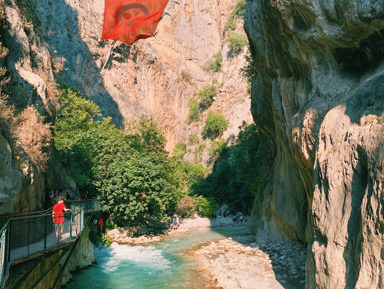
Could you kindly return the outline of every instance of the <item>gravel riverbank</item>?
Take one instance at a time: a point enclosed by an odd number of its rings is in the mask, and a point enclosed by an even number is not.
[[[254,235],[241,236],[224,238],[209,243],[190,253],[190,255],[198,260],[199,269],[208,280],[214,283],[217,288],[235,289],[239,288],[248,289],[300,289],[305,288],[305,270],[306,248],[303,244],[293,241],[279,241],[268,238],[258,238]],[[192,220],[188,227],[193,228],[197,226],[198,228],[227,226],[231,224],[232,226],[246,226],[246,224],[232,224],[234,222],[229,218],[219,218],[210,221],[208,225],[204,220]],[[195,226],[191,224],[195,222]]]

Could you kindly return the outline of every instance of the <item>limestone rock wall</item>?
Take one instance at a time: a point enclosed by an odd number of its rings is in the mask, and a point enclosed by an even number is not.
[[[252,114],[262,134],[265,146],[275,159],[273,175],[263,194],[257,197],[250,224],[253,232],[297,239],[308,244],[308,258],[306,264],[307,288],[384,288],[384,282],[381,276],[383,269],[382,249],[383,235],[383,166],[384,92],[383,75],[384,1],[314,1],[248,0],[244,25],[250,42],[255,74],[252,81]]]
[[[228,0],[214,1],[170,1],[161,20],[155,37],[139,41],[130,47],[115,41],[100,41],[104,8],[104,0],[68,1],[60,0],[24,1],[0,1],[7,28],[1,34],[1,39],[10,51],[4,63],[12,82],[4,89],[20,110],[30,105],[36,107],[41,115],[45,116],[47,122],[53,122],[56,108],[56,83],[65,83],[83,92],[86,96],[100,106],[104,116],[111,116],[114,122],[121,126],[126,119],[146,117],[153,119],[162,130],[167,140],[166,148],[170,153],[177,142],[188,143],[189,135],[196,134],[199,138],[199,144],[188,147],[189,159],[194,159],[194,152],[200,144],[206,145],[202,161],[207,161],[210,142],[202,139],[201,134],[207,112],[201,114],[201,121],[188,125],[186,121],[189,111],[188,100],[196,96],[201,88],[215,81],[220,85],[219,92],[211,108],[215,112],[223,114],[229,121],[229,127],[222,137],[227,140],[234,137],[243,121],[252,122],[252,117],[249,109],[251,100],[247,91],[247,81],[240,71],[245,65],[246,48],[238,55],[232,55],[228,43],[228,38],[231,32],[225,32],[224,28],[230,14],[236,3]],[[3,203],[10,201],[5,212],[21,210],[25,211],[37,209],[39,206],[26,207],[26,200],[36,193],[37,202],[41,202],[46,187],[55,188],[74,187],[71,182],[60,169],[58,162],[54,158],[45,173],[30,167],[22,171],[16,166],[21,179],[13,181],[2,194]],[[220,72],[205,71],[202,66],[219,52],[224,56]],[[17,198],[16,187],[22,188],[26,192],[15,209],[10,209]],[[241,20],[238,20],[235,32],[244,34]],[[11,153],[14,165],[18,150],[14,148]],[[189,75],[190,79],[182,77],[183,73]],[[25,176],[26,181],[22,181],[21,175]],[[32,187],[27,188],[29,180]],[[0,180],[6,177],[0,174]]]
[[[200,135],[203,123],[195,123],[189,127],[186,121],[189,111],[188,100],[193,97],[197,97],[198,92],[204,85],[211,84],[213,79],[223,84],[211,110],[224,114],[229,121],[229,128],[223,137],[227,139],[236,134],[243,120],[249,123],[252,119],[250,111],[250,99],[247,90],[247,82],[239,70],[245,65],[246,48],[239,56],[231,56],[227,41],[229,33],[224,33],[224,27],[232,10],[236,3],[228,0],[212,1],[193,0],[169,1],[158,27],[155,37],[141,40],[130,46],[114,41],[100,41],[104,9],[104,0],[66,1],[41,0],[36,2],[34,9],[41,24],[41,30],[54,67],[55,80],[75,87],[100,106],[104,116],[111,116],[116,123],[120,125],[127,119],[146,117],[154,120],[162,130],[167,140],[166,148],[171,152],[177,142],[187,142],[188,135],[193,131]],[[222,52],[223,60],[221,72],[208,72],[203,69],[204,64],[218,52]],[[241,20],[237,26],[236,31],[244,34]],[[190,79],[183,78],[182,73],[188,74]]]

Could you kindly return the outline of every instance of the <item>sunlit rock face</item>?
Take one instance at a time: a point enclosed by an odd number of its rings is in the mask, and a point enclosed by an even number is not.
[[[78,89],[100,106],[104,116],[111,116],[114,122],[121,126],[125,120],[144,117],[153,119],[162,130],[167,140],[166,148],[171,152],[177,142],[186,142],[191,131],[200,134],[203,123],[196,123],[190,126],[186,122],[189,111],[188,100],[197,96],[198,92],[204,85],[211,84],[213,79],[223,84],[211,110],[222,113],[230,121],[228,130],[223,137],[227,139],[238,133],[238,128],[244,119],[248,123],[252,121],[250,110],[250,98],[247,92],[247,81],[239,71],[246,64],[245,51],[238,56],[232,56],[228,47],[228,33],[224,33],[224,27],[236,2],[225,0],[218,1],[186,0],[179,1],[171,0],[165,10],[154,37],[139,41],[131,46],[111,40],[100,41],[103,24],[104,0],[91,0],[81,1],[75,0],[63,1],[42,0],[36,2],[36,11],[45,35],[45,41],[56,68],[55,79]],[[221,72],[204,72],[203,65],[220,51],[224,57]],[[237,26],[236,31],[244,34],[241,20]],[[183,77],[183,73],[190,75],[190,79]]]
[[[203,162],[208,160],[209,141],[202,139],[201,134],[207,111],[202,113],[199,121],[189,125],[186,120],[189,113],[188,101],[198,95],[198,91],[206,85],[217,83],[219,91],[211,108],[214,112],[223,114],[229,121],[229,126],[222,138],[229,140],[236,136],[243,121],[249,123],[253,122],[250,110],[251,102],[246,80],[240,71],[246,64],[245,56],[248,50],[246,46],[239,55],[233,55],[228,46],[228,38],[231,32],[244,33],[242,20],[238,20],[235,30],[225,32],[224,27],[236,3],[228,0],[214,1],[192,0],[170,1],[159,24],[155,37],[139,41],[130,46],[112,40],[100,41],[103,22],[104,0],[57,0],[59,1],[43,0],[31,2],[0,1],[3,8],[6,27],[2,36],[9,53],[4,63],[11,76],[11,84],[7,86],[8,95],[21,106],[34,105],[49,123],[54,119],[55,109],[54,97],[55,83],[67,84],[84,93],[86,97],[99,105],[104,116],[110,116],[115,124],[122,125],[125,120],[144,117],[153,119],[163,132],[167,141],[166,148],[170,153],[177,142],[188,143],[189,135],[197,134],[200,144],[204,144]],[[5,161],[6,171],[0,173],[0,180],[7,179],[0,187],[7,187],[0,194],[0,207],[7,202],[2,212],[23,210],[28,211],[41,208],[46,187],[74,188],[72,181],[66,177],[56,159],[45,172],[30,168],[24,172],[16,165],[15,156],[20,153],[8,143],[9,147],[3,151],[10,159]],[[220,72],[206,71],[202,67],[219,51],[224,56]],[[27,206],[27,200],[35,189],[37,198],[36,205]],[[21,187],[28,191],[14,209],[13,205],[19,197]],[[193,153],[189,153],[186,158],[194,159]],[[14,169],[16,174],[9,178]],[[191,152],[195,147],[187,147]]]
[[[245,28],[249,38],[256,73],[252,82],[252,114],[263,135],[264,143],[275,159],[273,174],[263,194],[257,197],[251,220],[251,230],[260,234],[267,233],[300,240],[308,243],[308,258],[306,264],[306,288],[383,288],[383,215],[384,107],[384,70],[382,66],[384,37],[384,1],[268,1],[250,0],[247,4]]]

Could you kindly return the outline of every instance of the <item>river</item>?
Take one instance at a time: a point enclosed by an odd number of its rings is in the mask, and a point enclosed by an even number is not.
[[[67,289],[91,288],[96,289],[119,289],[136,288],[145,289],[149,288],[157,289],[174,288],[207,289],[214,288],[206,279],[202,278],[201,274],[196,268],[196,261],[188,255],[188,252],[196,249],[203,244],[223,237],[244,235],[248,233],[245,225],[238,225],[226,224],[228,225],[208,229],[201,231],[197,230],[179,234],[171,235],[160,242],[152,245],[143,246],[137,245],[120,245],[114,242],[110,248],[101,247],[95,248],[94,253],[97,264],[86,269],[72,274],[73,280],[67,285]]]

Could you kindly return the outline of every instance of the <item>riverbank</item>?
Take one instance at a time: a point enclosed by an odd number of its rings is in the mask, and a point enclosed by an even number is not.
[[[293,241],[276,241],[269,239],[258,239],[253,235],[249,235],[223,239],[212,242],[189,254],[197,259],[199,264],[199,269],[202,273],[209,281],[214,282],[217,288],[233,289],[235,288],[258,289],[298,289],[305,288],[305,271],[306,249],[303,244]]]
[[[223,226],[233,223],[232,219],[228,218],[219,218],[213,219],[197,217],[195,218],[183,219],[177,229],[171,229],[165,230],[163,234],[153,235],[144,235],[137,237],[133,237],[133,231],[131,227],[119,228],[113,229],[106,232],[113,242],[120,244],[145,245],[158,242],[162,240],[169,235],[173,235],[195,231],[209,230],[211,228]]]

